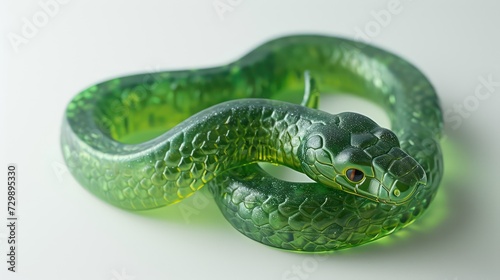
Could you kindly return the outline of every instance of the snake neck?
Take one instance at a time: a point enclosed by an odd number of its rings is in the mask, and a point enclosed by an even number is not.
[[[175,136],[166,134],[164,139],[173,139],[165,143],[165,162],[168,167],[182,166],[183,160],[196,161],[202,164],[206,170],[200,181],[204,183],[228,170],[256,162],[267,162],[286,166],[301,172],[301,162],[298,156],[298,150],[303,138],[314,126],[323,124],[323,112],[318,111],[316,114],[304,113],[305,107],[294,104],[262,99],[253,99],[250,106],[248,101],[231,101],[218,105],[216,110],[209,109],[194,116],[193,121],[178,126],[172,132]]]

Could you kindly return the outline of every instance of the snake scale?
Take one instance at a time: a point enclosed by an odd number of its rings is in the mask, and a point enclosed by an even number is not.
[[[63,156],[72,174],[89,191],[113,205],[132,210],[151,209],[179,202],[206,185],[226,219],[239,231],[248,237],[264,244],[288,250],[318,252],[354,247],[383,237],[408,225],[421,215],[433,200],[443,173],[443,161],[439,141],[442,131],[442,115],[438,98],[429,80],[415,67],[400,57],[370,45],[341,38],[315,35],[295,35],[272,40],[258,47],[237,61],[223,66],[197,70],[169,71],[132,75],[105,81],[82,91],[67,106],[62,127],[61,139]],[[374,121],[360,114],[347,112],[334,115],[317,110],[319,91],[330,93],[347,92],[375,102],[387,112],[391,122],[391,130],[379,127]],[[282,181],[261,169],[256,162],[268,162],[289,167],[305,174],[316,182],[304,183]]]

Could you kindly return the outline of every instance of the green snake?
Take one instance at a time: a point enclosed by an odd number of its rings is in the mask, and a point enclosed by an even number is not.
[[[443,173],[443,161],[439,141],[442,131],[442,115],[437,95],[429,80],[415,67],[400,57],[370,45],[341,38],[311,35],[298,35],[275,39],[258,47],[237,61],[218,67],[196,70],[154,72],[122,77],[105,81],[82,91],[67,105],[61,137],[63,155],[70,171],[81,185],[100,198],[114,205],[131,210],[146,210],[172,204],[188,197],[206,185],[224,216],[238,231],[258,242],[287,250],[316,252],[337,250],[362,245],[390,234],[408,225],[420,216],[433,200]],[[348,112],[333,115],[317,109],[319,88],[322,92],[348,92],[375,102],[387,112],[391,122],[391,130],[380,127],[374,121],[360,114]],[[289,167],[305,174],[316,182],[300,183],[280,180],[260,168],[257,162],[268,162]]]

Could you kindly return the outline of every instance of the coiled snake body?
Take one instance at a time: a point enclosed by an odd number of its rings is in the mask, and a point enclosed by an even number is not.
[[[176,203],[207,185],[226,219],[238,230],[252,239],[271,246],[298,251],[329,251],[361,245],[387,235],[409,224],[422,214],[434,197],[442,175],[442,157],[439,144],[442,120],[438,99],[432,86],[422,73],[403,59],[375,47],[341,38],[303,35],[280,38],[264,44],[234,63],[210,69],[149,73],[113,79],[88,88],[76,96],[68,105],[62,129],[62,148],[64,157],[71,172],[83,186],[102,199],[120,207],[136,210],[150,209]],[[388,112],[392,131],[380,127],[367,117],[354,113],[329,114],[316,109],[317,97],[316,83],[323,92],[349,92],[376,102]],[[262,170],[255,162],[269,162],[290,167],[307,175],[317,183],[298,183],[281,181]],[[129,137],[140,131],[151,133],[135,139]],[[306,79],[306,90],[303,81],[304,72],[314,79]]]

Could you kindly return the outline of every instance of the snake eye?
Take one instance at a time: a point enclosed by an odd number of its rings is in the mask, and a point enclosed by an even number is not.
[[[352,182],[356,183],[361,181],[364,177],[365,176],[363,172],[357,169],[356,169],[350,168],[352,169],[348,169],[345,174],[348,179]]]

